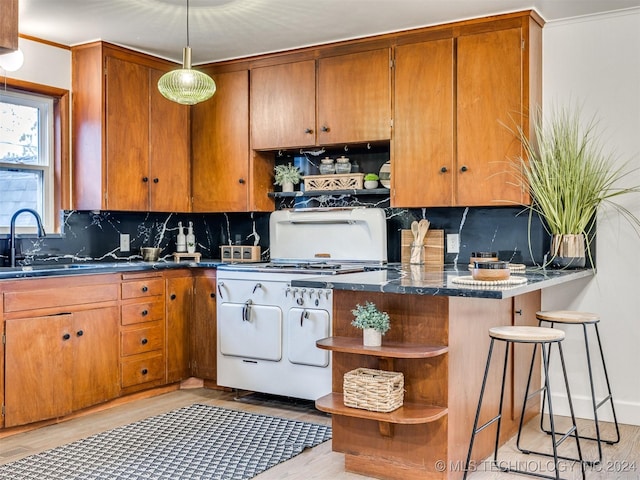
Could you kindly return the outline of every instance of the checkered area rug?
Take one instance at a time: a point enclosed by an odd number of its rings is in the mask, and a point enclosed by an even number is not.
[[[138,479],[161,480],[195,479],[202,480],[246,480],[310,448],[331,438],[331,427],[316,424],[198,404],[186,407],[111,430],[1,466],[0,477],[4,480],[14,479],[53,480],[129,480]]]

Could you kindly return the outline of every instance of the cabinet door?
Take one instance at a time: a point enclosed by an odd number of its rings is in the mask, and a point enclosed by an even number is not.
[[[195,277],[195,280],[191,333],[191,375],[196,377],[215,381],[217,374],[216,350],[217,342],[216,307],[216,281],[215,272]]]
[[[190,321],[193,292],[193,280],[191,276],[170,278],[166,282],[166,314],[167,382],[172,383],[189,377],[189,367]]]
[[[365,52],[318,59],[318,121],[317,144],[331,144],[374,141],[379,140],[389,140],[391,133],[391,111],[390,50],[386,48]]]
[[[248,202],[249,170],[249,127],[248,70],[212,75],[217,85],[217,93],[209,100],[191,107],[193,212],[222,212],[247,211]]]
[[[188,212],[190,208],[190,192],[189,127],[189,107],[168,100],[161,95],[157,87],[158,79],[165,73],[151,68],[149,72],[149,185],[150,194],[149,210],[163,212]]]
[[[72,362],[70,371],[64,374],[72,378],[73,398],[72,407],[73,411],[110,400],[118,396],[119,390],[119,377],[118,373],[119,357],[118,339],[119,331],[119,310],[117,306],[83,311],[73,313],[72,335]]]
[[[149,203],[149,177],[148,156],[149,134],[149,89],[148,68],[138,64],[107,56],[106,61],[106,169],[106,189],[107,193],[106,208],[113,210],[147,211]],[[185,132],[177,132],[178,135],[185,135]]]
[[[520,144],[514,133],[522,124],[523,108],[523,58],[524,46],[521,28],[508,29],[458,37],[457,49],[457,135],[458,143],[457,170],[457,205],[469,206],[496,205],[500,202],[522,202],[523,192],[520,186],[514,185],[514,180],[509,162],[519,155]]]
[[[10,320],[6,320],[5,370],[5,427],[20,425],[65,415],[71,412],[73,380],[70,369],[73,356],[72,352],[74,340],[72,314],[65,314]]]
[[[453,201],[454,148],[454,57],[453,38],[400,46],[396,48],[395,57],[394,115],[394,155],[391,174],[392,190],[391,203],[396,207],[451,206]]]
[[[251,144],[253,149],[273,149],[314,145],[316,140],[315,129],[315,101],[316,95],[315,78],[315,60],[297,62],[251,69],[251,85],[250,89],[251,109]]]

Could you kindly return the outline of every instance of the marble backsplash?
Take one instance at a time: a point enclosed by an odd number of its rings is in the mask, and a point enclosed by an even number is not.
[[[193,222],[197,245],[196,249],[205,258],[220,259],[220,245],[261,245],[263,260],[269,259],[269,213],[181,214],[65,211],[63,215],[63,233],[42,238],[23,236],[18,240],[18,263],[25,264],[60,263],[96,261],[141,260],[140,248],[144,246],[157,246],[162,248],[161,258],[170,259],[175,247],[178,221],[184,225]],[[305,198],[303,205],[299,198],[287,197],[278,200],[278,208],[297,206],[341,207],[348,206],[376,206],[386,209],[388,228],[388,258],[390,262],[400,262],[400,230],[409,229],[412,221],[427,218],[434,229],[444,229],[446,234],[455,233],[460,234],[460,253],[445,253],[445,263],[467,264],[471,251],[497,251],[501,259],[529,265],[542,263],[549,248],[549,239],[539,219],[533,219],[530,226],[528,214],[520,207],[437,208],[407,209],[389,208],[389,196],[326,195],[321,197]],[[124,233],[130,234],[130,252],[120,252],[120,236]],[[5,235],[0,237],[0,254],[5,261],[8,256],[8,242]]]

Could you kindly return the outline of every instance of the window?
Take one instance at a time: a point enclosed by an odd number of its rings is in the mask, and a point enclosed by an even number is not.
[[[46,231],[51,232],[55,231],[54,139],[54,99],[47,96],[23,92],[9,91],[0,91],[0,231],[8,232],[11,217],[18,209],[27,208],[35,210],[40,214]],[[22,214],[18,217],[16,223],[17,231],[22,233],[35,232],[36,223],[34,216]]]

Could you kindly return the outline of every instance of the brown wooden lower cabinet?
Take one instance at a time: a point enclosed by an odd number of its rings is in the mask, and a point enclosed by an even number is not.
[[[386,479],[461,479],[477,404],[489,343],[488,328],[499,325],[536,324],[535,312],[540,309],[540,292],[536,291],[511,299],[490,299],[334,291],[333,337],[318,345],[333,351],[333,393],[318,400],[315,406],[332,414],[333,434],[332,449],[345,454],[345,470]],[[404,405],[397,410],[386,414],[345,407],[342,401],[344,373],[360,367],[403,372],[405,384]],[[519,386],[526,381],[531,351],[520,349],[518,345],[511,357],[508,374],[507,395],[501,433],[501,442],[506,441],[517,430],[521,390]],[[361,332],[350,325],[354,306],[370,300],[391,316],[391,329],[386,335],[379,351],[361,346]],[[499,363],[494,361],[485,397],[481,423],[497,413],[501,375]],[[488,428],[477,436],[472,459],[478,462],[487,457],[493,449],[494,427]],[[495,358],[501,358],[500,351],[504,354],[504,346],[497,344],[494,350]],[[529,418],[536,414],[535,401],[528,413]]]
[[[193,278],[190,271],[181,270],[179,271],[168,271],[165,276],[166,330],[166,357],[167,383],[173,383],[190,377],[190,357],[191,353],[190,342],[191,316],[192,305],[194,298]]]
[[[77,411],[132,393],[176,383],[193,375],[206,380],[208,386],[215,386],[216,370],[215,269],[192,270],[184,268],[163,271],[39,278],[0,282],[0,297],[3,307],[0,314],[7,344],[0,344],[0,403],[5,406],[4,427],[8,428],[63,417]]]
[[[191,329],[191,375],[215,383],[217,376],[217,366],[216,355],[217,347],[216,314],[216,270],[202,270],[194,274],[194,296]]]
[[[109,307],[43,316],[6,320],[6,367],[5,428],[61,416],[116,397],[119,393],[118,372],[118,307]]]

